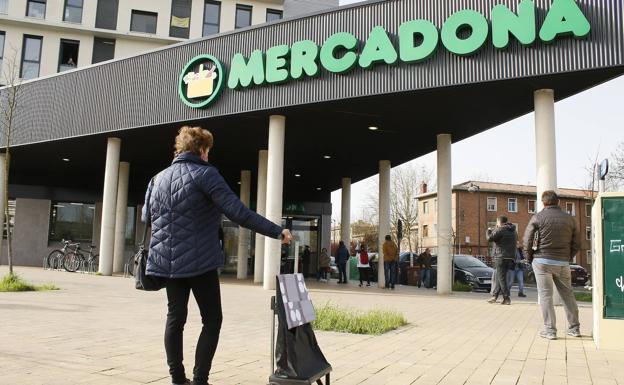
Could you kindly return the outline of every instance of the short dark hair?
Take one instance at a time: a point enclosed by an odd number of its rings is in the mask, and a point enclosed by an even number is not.
[[[386,235],[385,238],[386,241],[390,241],[391,240],[391,236],[390,235]]]
[[[339,246],[344,246],[344,244],[345,246],[344,241],[340,240],[342,241],[339,241]]]
[[[559,198],[556,192],[552,190],[546,190],[548,191],[544,191],[541,198],[544,205],[547,206],[553,206],[558,205],[559,201]]]
[[[502,224],[503,222],[503,224],[508,222],[509,220],[507,216],[502,215],[497,218]]]

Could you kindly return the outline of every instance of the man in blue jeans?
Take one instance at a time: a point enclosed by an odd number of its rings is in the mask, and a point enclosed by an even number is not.
[[[396,277],[398,254],[398,246],[392,240],[390,235],[385,235],[385,241],[383,245],[383,253],[384,269],[386,283],[384,288],[395,289]]]
[[[524,237],[524,249],[533,265],[544,322],[544,330],[540,332],[540,337],[554,341],[557,337],[556,318],[553,300],[554,285],[556,287],[563,302],[568,324],[567,335],[573,337],[581,337],[578,307],[572,286],[569,262],[576,254],[579,249],[577,230],[575,219],[560,208],[558,195],[553,191],[545,191],[541,197],[545,208],[531,219],[526,229]]]

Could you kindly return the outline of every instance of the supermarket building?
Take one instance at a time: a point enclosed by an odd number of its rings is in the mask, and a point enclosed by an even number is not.
[[[104,275],[119,270],[132,247],[124,248],[126,237],[141,232],[137,216],[149,178],[171,162],[173,138],[181,124],[198,124],[213,131],[216,144],[210,158],[242,199],[272,220],[292,227],[301,244],[310,244],[315,252],[329,246],[331,222],[330,192],[342,188],[342,239],[348,239],[351,183],[379,173],[379,235],[390,233],[390,167],[438,149],[438,193],[437,228],[439,293],[450,292],[452,239],[451,144],[535,110],[537,192],[557,188],[554,102],[624,74],[624,22],[621,3],[605,0],[476,0],[460,2],[390,0],[370,1],[277,21],[169,46],[128,58],[109,61],[24,83],[16,117],[9,197],[16,200],[15,243],[17,264],[38,264],[57,239],[59,212],[69,206],[93,211],[93,238],[100,248],[100,270]],[[247,278],[253,266],[255,280],[270,288],[279,265],[280,243],[239,231],[229,254],[254,254],[252,266],[234,257],[231,263],[239,278]]]

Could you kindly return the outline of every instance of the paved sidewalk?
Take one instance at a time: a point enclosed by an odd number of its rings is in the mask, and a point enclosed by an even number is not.
[[[309,285],[314,303],[332,302],[358,308],[386,308],[403,311],[411,325],[379,337],[317,332],[321,348],[334,368],[332,384],[345,385],[508,384],[526,385],[531,384],[595,384],[624,385],[624,352],[596,351],[591,338],[563,338],[551,342],[536,337],[541,325],[540,313],[532,293],[526,301],[517,301],[510,307],[486,304],[487,294],[458,294],[448,297],[439,297],[429,290],[401,286],[394,293],[372,288],[313,283]],[[90,384],[94,385],[169,384],[162,340],[165,320],[166,302],[164,292],[148,293],[136,291],[130,279],[46,271],[33,268],[17,268],[20,275],[34,283],[56,283],[62,291],[31,293],[0,293],[0,384]],[[225,278],[222,287],[224,324],[211,378],[214,385],[265,384],[269,373],[269,293],[249,284]],[[191,299],[185,342],[188,372],[192,367],[193,348],[201,326],[197,309]],[[581,309],[582,330],[585,335],[590,333],[591,308],[584,305]],[[559,331],[566,329],[563,310],[558,309]],[[3,265],[0,275],[7,273]]]

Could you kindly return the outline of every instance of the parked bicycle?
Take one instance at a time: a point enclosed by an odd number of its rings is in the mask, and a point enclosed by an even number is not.
[[[90,273],[95,273],[98,268],[98,255],[93,253],[93,252],[96,247],[95,245],[90,245],[87,254],[85,255],[80,248],[80,244],[78,243],[76,249],[66,254],[63,260],[63,266],[67,272],[75,272],[79,270],[83,272]]]
[[[63,268],[63,262],[65,257],[68,252],[73,251],[78,247],[79,247],[79,243],[71,243],[71,241],[63,239],[62,241],[63,247],[60,249],[53,250],[48,256],[43,258],[43,265],[44,269],[50,269],[54,270]]]

